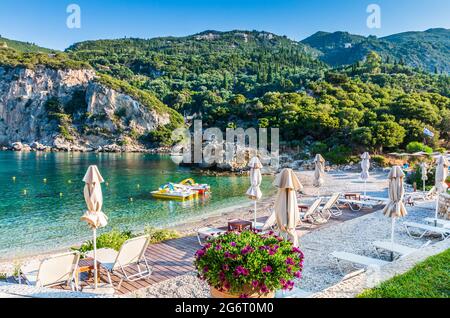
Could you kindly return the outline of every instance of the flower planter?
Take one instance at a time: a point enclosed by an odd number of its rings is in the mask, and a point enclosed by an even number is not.
[[[240,232],[230,231],[210,240],[199,250],[195,254],[194,264],[198,273],[198,277],[209,284],[212,298],[274,298],[276,290],[292,290],[294,286],[294,280],[301,278],[304,256],[302,252],[290,242],[272,232],[262,234],[247,230]]]
[[[270,292],[266,294],[262,294],[255,292],[249,288],[243,288],[243,289],[242,293],[237,294],[233,294],[215,289],[217,288],[210,287],[211,295],[212,298],[240,298],[240,295],[245,294],[249,298],[274,298],[275,294],[275,292]]]

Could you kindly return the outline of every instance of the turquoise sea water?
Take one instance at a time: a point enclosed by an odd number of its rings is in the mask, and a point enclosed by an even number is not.
[[[245,193],[250,184],[247,176],[204,176],[185,168],[179,167],[172,162],[169,156],[142,154],[44,153],[0,152],[0,259],[19,257],[66,247],[91,237],[91,230],[79,219],[86,209],[82,192],[84,184],[82,179],[89,165],[96,164],[106,181],[103,185],[104,202],[103,209],[110,219],[105,231],[115,227],[123,229],[140,230],[146,225],[162,227],[212,213],[232,205],[248,202]],[[212,195],[207,199],[190,202],[180,202],[151,199],[150,192],[166,182],[177,182],[192,176],[197,182],[211,184]],[[269,178],[264,178],[262,188],[264,194],[272,191]]]

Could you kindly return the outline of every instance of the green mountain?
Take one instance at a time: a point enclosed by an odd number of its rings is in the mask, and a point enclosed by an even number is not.
[[[411,142],[422,141],[424,127],[435,133],[435,137],[427,141],[434,148],[450,145],[450,76],[443,74],[434,74],[425,70],[448,64],[439,54],[449,54],[441,49],[447,45],[443,35],[449,31],[442,29],[424,32],[400,34],[389,38],[362,37],[343,32],[331,33],[320,32],[300,43],[268,32],[250,31],[232,31],[228,32],[208,31],[185,37],[166,37],[150,39],[126,38],[122,39],[89,41],[74,44],[61,54],[22,53],[12,49],[0,49],[0,62],[10,66],[45,64],[55,68],[75,66],[83,68],[89,66],[95,69],[102,84],[151,105],[158,105],[175,118],[174,124],[182,124],[182,115],[201,118],[205,126],[225,128],[244,127],[280,128],[280,138],[283,143],[322,153],[335,162],[347,162],[351,154],[364,151],[402,150]],[[150,141],[168,145],[173,125],[166,125],[149,135]],[[432,60],[426,60],[422,52],[415,52],[416,40],[423,45],[434,41]],[[417,58],[422,64],[431,63],[422,70],[408,66]],[[123,126],[125,132],[131,128]]]
[[[145,40],[131,38],[112,40],[89,41],[75,44],[65,51],[74,59],[87,61],[97,70],[126,81],[136,87],[154,92],[163,101],[177,110],[185,110],[184,105],[189,104],[188,111],[201,112],[203,108],[220,101],[227,101],[235,94],[241,94],[248,98],[259,96],[269,91],[284,90],[305,84],[309,80],[319,78],[326,66],[315,58],[316,51],[305,45],[271,33],[254,31],[232,31],[228,32],[206,31],[187,37],[168,37]],[[196,92],[189,95],[185,92]]]
[[[357,35],[353,35],[346,32],[336,32],[332,33],[322,32],[318,32],[300,42],[308,45],[320,52],[320,59],[326,63],[333,66],[349,65],[362,60],[370,51],[375,51],[386,61],[404,64],[431,72],[450,73],[450,29],[436,28],[438,29],[431,29],[421,32],[408,32],[396,34],[378,39],[374,36],[365,37]]]
[[[0,48],[11,48],[21,52],[28,53],[35,53],[39,52],[44,53],[50,53],[58,51],[46,48],[40,47],[33,43],[19,41],[7,39],[0,36]]]

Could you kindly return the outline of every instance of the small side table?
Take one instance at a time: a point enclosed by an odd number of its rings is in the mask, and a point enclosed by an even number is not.
[[[298,207],[300,212],[304,212],[308,210],[309,209],[309,205],[301,204],[299,204]]]
[[[232,220],[228,222],[228,230],[231,231],[235,230],[242,231],[246,229],[252,229],[252,222],[244,220],[236,219],[238,220]]]
[[[86,257],[88,258],[80,259],[80,260],[78,264],[78,268],[75,276],[76,284],[79,288],[80,274],[83,273],[88,272],[88,278],[89,278],[93,275],[94,269],[94,259],[90,257]],[[97,261],[97,282],[101,281],[100,280],[100,275],[99,273],[100,265]]]
[[[345,193],[344,195],[345,199],[356,200],[360,201],[361,199],[361,197],[359,193]]]

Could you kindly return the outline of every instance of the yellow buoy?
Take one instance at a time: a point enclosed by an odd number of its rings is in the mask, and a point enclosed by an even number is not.
[[[131,196],[129,200],[131,201],[129,202],[133,202],[133,198]]]
[[[17,181],[16,180],[16,177],[14,175],[12,178],[13,182]]]
[[[63,195],[63,193],[59,193],[59,196],[62,197]]]
[[[44,178],[43,181],[45,184],[47,182],[47,178]]]
[[[73,182],[70,180],[68,180],[68,183],[71,184]]]
[[[107,182],[104,184],[108,187],[109,186],[109,182]]]
[[[137,184],[137,188],[140,188],[140,184]]]
[[[25,195],[27,195],[27,190],[25,188],[23,191],[24,196]]]

